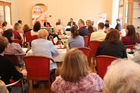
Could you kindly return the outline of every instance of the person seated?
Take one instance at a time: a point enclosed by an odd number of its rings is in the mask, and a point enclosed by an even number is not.
[[[23,33],[20,33],[19,29],[20,31],[20,27],[19,23],[15,23],[13,32],[14,36],[14,39],[17,40],[21,41],[23,38]]]
[[[120,23],[120,19],[116,19],[116,22],[117,24],[115,28],[116,29],[120,31],[121,31],[122,27]]]
[[[70,27],[77,25],[76,24],[73,20],[73,18],[70,18],[70,22],[68,22],[67,26],[71,26]]]
[[[88,36],[88,30],[85,26],[85,24],[83,20],[81,19],[79,19],[78,24],[79,30],[78,28],[79,34],[79,35],[84,36]]]
[[[92,26],[92,21],[91,20],[87,20],[86,23],[86,27],[89,28],[87,27]]]
[[[136,43],[140,43],[140,38],[138,38],[136,34],[135,27],[132,25],[128,25],[126,28],[126,36],[124,37],[122,37],[122,41],[124,45],[135,45]]]
[[[55,47],[51,41],[47,40],[47,38],[49,34],[47,30],[43,29],[41,29],[40,31],[39,29],[38,36],[39,38],[35,40],[32,41],[31,46],[32,44],[31,50],[32,48],[32,54],[35,55],[45,56],[49,57],[53,59],[53,57],[58,55],[58,51],[56,47]],[[57,67],[55,63],[51,62],[50,65],[50,69],[53,70],[51,69],[56,69]]]
[[[57,23],[56,21],[56,27],[58,25],[62,25],[61,20],[62,19],[58,19]]]
[[[105,39],[106,35],[103,30],[104,28],[104,23],[99,23],[98,26],[98,31],[96,32],[94,32],[91,34],[90,41],[103,41]]]
[[[140,83],[140,68],[139,64],[136,63],[130,60],[122,59],[121,60],[117,60],[113,61],[111,65],[108,68],[106,74],[104,78],[104,92],[107,93],[139,93],[140,91],[140,87],[139,89]]]
[[[23,28],[24,34],[27,32],[31,32],[32,28],[31,30],[28,24],[25,24]]]
[[[113,56],[119,58],[127,58],[126,50],[123,44],[120,40],[120,35],[118,31],[114,29],[112,29],[107,35],[104,41],[101,42],[98,47],[96,52],[96,56],[100,55],[104,55]]]
[[[109,20],[106,20],[105,23],[105,33],[109,33],[107,32],[111,29],[110,28]]]
[[[52,91],[56,93],[94,93],[98,92],[97,93],[102,91],[103,87],[103,81],[96,73],[92,73],[90,70],[89,65],[88,67],[88,62],[86,57],[83,53],[83,52],[75,48],[74,48],[72,49],[71,49],[67,52],[65,56],[64,61],[62,64],[61,70],[60,72],[60,76],[56,77],[56,79],[53,83],[51,87]]]
[[[79,35],[79,33],[77,29],[78,27],[77,26],[73,26],[72,28],[71,26],[71,37],[68,38],[68,44],[69,48],[80,47],[84,47],[84,38],[83,37]]]
[[[48,23],[47,19],[44,23],[44,27],[52,27],[50,23],[49,21]]]
[[[41,29],[41,25],[39,21],[38,21],[34,24],[33,29],[32,31],[31,29],[31,36],[38,35],[38,31]]]
[[[5,52],[5,54],[11,55],[20,55],[20,56],[18,56],[18,59],[20,63],[19,63],[22,67],[24,65],[23,56],[21,56],[22,55],[25,55],[25,53],[22,49],[20,45],[21,44],[15,43],[13,42],[14,38],[14,35],[11,29],[6,30],[3,34],[3,36],[7,38],[9,42],[9,43]]]
[[[4,57],[4,55],[8,45],[8,41],[6,37],[0,36],[0,75],[2,82],[3,80],[5,84],[9,84],[10,82],[9,81],[11,78],[16,81],[23,77],[23,75],[17,71],[14,65],[11,61],[12,60],[7,59],[9,58]]]

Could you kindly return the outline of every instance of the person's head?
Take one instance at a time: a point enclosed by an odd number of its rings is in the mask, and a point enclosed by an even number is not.
[[[73,22],[73,18],[70,18],[70,22]]]
[[[120,23],[120,19],[116,19],[116,23]]]
[[[132,43],[135,44],[137,42],[137,38],[135,28],[133,25],[128,25],[126,28],[126,33],[128,37],[130,37]]]
[[[7,26],[7,22],[6,21],[2,23],[2,27],[6,27]]]
[[[34,30],[32,31],[37,32],[41,29],[41,25],[39,21],[38,21],[34,24],[33,29]]]
[[[7,29],[9,30],[4,31],[3,36],[7,38],[10,44],[11,43],[12,43],[14,39],[14,33],[13,35],[12,29]]]
[[[116,43],[120,43],[120,36],[119,31],[115,29],[111,29],[107,35],[106,36],[105,40],[109,42]]]
[[[23,31],[29,31],[30,29],[30,28],[26,23],[23,28]]]
[[[105,24],[109,24],[109,20],[105,20]]]
[[[43,39],[47,39],[47,38],[49,34],[47,30],[43,29],[42,29],[38,31],[38,37]]]
[[[77,30],[78,28],[76,25],[74,26],[72,26],[70,30],[71,32],[72,37],[74,38],[79,35],[79,31]]]
[[[87,20],[86,23],[87,28],[88,26],[92,25],[92,21],[91,20]]]
[[[8,45],[8,41],[6,37],[2,36],[0,36],[0,54],[4,54],[5,51]]]
[[[75,82],[80,81],[80,79],[82,79],[84,77],[89,74],[90,70],[88,64],[87,58],[86,57],[83,53],[83,52],[78,49],[74,48],[72,49],[71,49],[66,53],[63,64],[62,65],[60,75],[61,73],[62,78],[66,81]]]
[[[98,30],[103,30],[104,28],[104,22],[103,24],[102,22],[98,24]]]
[[[21,24],[22,24],[22,20],[18,20],[18,23]]]
[[[15,31],[20,30],[20,26],[19,23],[15,23],[14,28],[14,30],[17,30]]]
[[[85,24],[84,20],[80,19],[79,18],[78,25],[80,29],[82,27],[85,26]]]
[[[61,23],[61,19],[57,19],[59,20],[57,21]]]
[[[121,60],[117,60],[113,62],[112,63],[108,68],[106,74],[104,78],[104,88],[107,92],[108,93],[140,93],[140,87],[139,89],[140,83],[140,68],[139,64],[136,63],[130,60],[124,59],[119,59]]]
[[[104,25],[106,30],[107,29],[109,28],[109,24],[106,24]]]
[[[90,25],[88,27],[88,32],[90,33],[94,32],[93,27],[94,26]]]

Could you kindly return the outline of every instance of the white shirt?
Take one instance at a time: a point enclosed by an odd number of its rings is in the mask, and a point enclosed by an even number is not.
[[[103,30],[98,30],[97,32],[93,32],[91,35],[90,41],[103,41],[105,39],[106,35],[106,32],[105,34]]]

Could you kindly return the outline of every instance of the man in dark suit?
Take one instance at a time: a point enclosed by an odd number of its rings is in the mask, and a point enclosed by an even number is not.
[[[70,18],[70,22],[68,22],[67,26],[73,26],[77,24],[73,21],[73,18]]]
[[[45,21],[44,23],[44,27],[52,27],[50,23],[51,22]],[[46,23],[47,23],[47,24],[46,25]]]
[[[120,19],[118,19],[116,20],[117,24],[115,28],[116,29],[120,31],[122,28],[121,24],[120,23]]]
[[[85,26],[85,24],[83,20],[81,19],[80,18],[78,22],[79,30],[78,28],[79,34],[79,35],[84,36],[88,36],[88,30]]]

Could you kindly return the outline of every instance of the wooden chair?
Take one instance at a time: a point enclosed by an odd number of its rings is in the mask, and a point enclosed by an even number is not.
[[[15,81],[11,79],[10,80],[10,84],[8,84],[6,85],[7,89],[8,87],[21,86],[22,90],[22,93],[24,93],[24,90],[23,79],[18,79],[20,80]]]
[[[33,35],[35,36],[31,36],[32,40],[32,41],[36,39],[38,39],[38,35]]]
[[[135,46],[136,45],[125,45],[125,49],[131,49],[131,52]]]
[[[88,36],[84,36],[84,39],[85,47],[88,47],[88,45],[89,41],[88,43],[89,39]]]
[[[27,78],[30,88],[31,86],[29,82],[29,80],[33,80],[34,82],[34,80],[39,81],[48,81],[49,87],[49,93],[51,93],[51,89],[50,76],[50,61],[53,61],[54,63],[53,59],[49,58],[50,57],[39,56],[31,55],[33,56],[28,56],[24,57],[25,64],[27,71]]]
[[[91,49],[90,48],[82,47],[78,47],[78,49],[82,51],[87,57],[89,66],[91,65]]]
[[[104,76],[107,70],[107,68],[112,62],[113,61],[117,59],[118,58],[111,56],[101,55],[96,57],[97,69],[97,73],[100,77],[104,78]]]
[[[90,41],[89,44],[91,51],[91,56],[94,57],[95,57],[96,52],[98,47],[100,43],[100,41]]]

